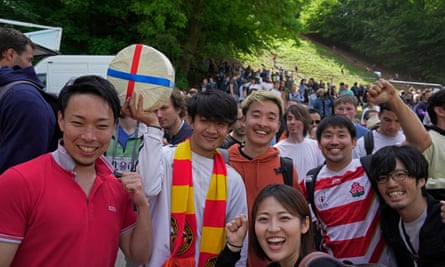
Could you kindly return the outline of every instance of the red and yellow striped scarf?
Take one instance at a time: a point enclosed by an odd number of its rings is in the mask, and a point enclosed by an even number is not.
[[[191,151],[190,144],[190,140],[187,140],[178,145],[174,157],[173,166],[171,216],[171,255],[162,266],[167,267],[195,267],[196,264],[195,259],[197,232],[197,228],[194,203]],[[198,267],[214,266],[217,256],[224,247],[225,243],[225,222],[226,202],[227,180],[227,172],[224,159],[220,152],[216,151],[214,157],[214,162],[211,180],[207,194],[206,199],[203,218],[203,225]],[[177,238],[178,232],[181,236]]]

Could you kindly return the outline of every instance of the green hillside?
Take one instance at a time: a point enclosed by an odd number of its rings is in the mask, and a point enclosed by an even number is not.
[[[262,64],[269,69],[273,69],[273,54],[277,55],[276,62],[276,67],[282,67],[284,70],[293,71],[296,64],[298,67],[298,71],[294,76],[294,80],[298,81],[302,78],[313,78],[317,81],[322,80],[338,86],[339,83],[343,81],[351,86],[355,82],[366,84],[372,83],[378,77],[365,69],[365,64],[360,62],[337,49],[334,50],[325,46],[303,39],[299,46],[293,45],[291,41],[275,45],[276,49],[272,51],[266,52],[262,55],[254,57],[250,56],[242,56],[241,60],[245,65],[249,64],[255,69],[262,68]],[[342,72],[342,65],[343,67],[343,75]]]

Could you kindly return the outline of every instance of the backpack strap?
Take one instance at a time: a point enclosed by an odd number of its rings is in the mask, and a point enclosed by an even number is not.
[[[370,168],[371,163],[372,155],[366,155],[368,156],[361,157],[360,160],[361,163],[367,176],[369,177],[368,175]]]
[[[36,84],[30,81],[24,80],[18,80],[6,84],[2,86],[0,86],[0,100],[9,89],[18,84],[29,84],[38,89],[39,90],[41,90]]]
[[[315,185],[317,177],[321,169],[324,165],[321,165],[308,171],[305,178],[305,185],[309,201],[314,214],[316,214],[316,209],[314,201],[314,197]]]
[[[293,171],[294,167],[293,166],[293,161],[291,158],[287,157],[280,157],[280,162],[281,170],[283,177],[284,184],[291,186],[293,186]]]
[[[364,136],[364,142],[365,150],[367,155],[371,155],[373,151],[374,147],[374,140],[372,131],[368,131]]]
[[[309,203],[313,213],[316,217],[318,221],[319,219],[316,210],[314,198],[315,185],[316,183],[317,177],[324,164],[319,166],[308,171],[305,178],[305,185],[307,193]],[[316,222],[312,222],[312,226],[313,230],[315,244],[317,250],[321,250],[322,236],[322,235],[318,227]]]
[[[34,83],[30,81],[24,80],[18,80],[6,84],[2,86],[0,86],[0,101],[2,98],[7,92],[10,89],[14,86],[18,84],[27,84],[31,85],[40,91],[42,90]],[[1,132],[0,134],[1,136]]]
[[[293,186],[293,161],[291,158],[285,157],[280,157],[280,172],[281,172],[283,176],[283,180],[286,185]],[[226,164],[229,164],[229,153],[227,149],[219,148],[218,149],[221,153],[224,159]]]
[[[280,169],[279,169],[283,176],[283,180],[286,185],[293,186],[293,161],[291,158],[285,157],[280,157]],[[227,149],[219,148],[218,149],[221,153],[224,159],[226,164],[229,164],[230,159],[229,158],[229,153]]]

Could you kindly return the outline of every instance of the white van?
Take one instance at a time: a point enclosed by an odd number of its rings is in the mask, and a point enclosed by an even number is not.
[[[91,74],[92,75],[99,75],[106,78],[107,70],[114,56],[84,55],[57,55],[44,58],[35,65],[35,70],[39,78],[45,86],[44,90],[57,95],[63,87],[70,79],[83,75]]]

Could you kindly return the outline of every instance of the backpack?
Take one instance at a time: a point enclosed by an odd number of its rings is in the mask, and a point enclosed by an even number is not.
[[[280,168],[276,168],[275,171],[277,173],[282,173],[283,177],[284,184],[291,186],[293,186],[293,161],[291,158],[287,157],[281,157],[280,155]],[[220,151],[223,156],[225,160],[226,164],[229,164],[229,154],[227,149],[223,149],[219,148],[218,150]]]
[[[368,131],[364,136],[364,144],[365,150],[367,155],[371,155],[373,151],[374,147],[374,140],[372,131]]]
[[[308,171],[308,172],[305,179],[305,185],[310,204],[314,214],[316,214],[316,210],[314,200],[314,192],[316,180],[319,173],[324,164],[319,166]],[[369,172],[370,167],[370,163],[372,155],[368,155],[360,158],[360,161],[363,167],[366,174]]]
[[[57,95],[48,93],[42,90],[34,83],[30,81],[22,80],[18,80],[20,81],[14,81],[2,86],[0,86],[0,100],[8,90],[14,86],[18,84],[28,84],[36,88],[37,90],[48,104],[50,105],[54,113],[56,120],[55,131],[51,141],[49,151],[52,151],[56,149],[58,145],[58,141],[62,136],[62,131],[61,131],[57,122],[58,101],[56,96]]]

